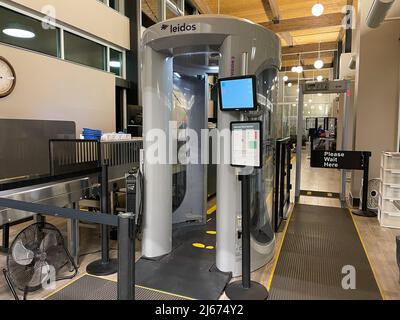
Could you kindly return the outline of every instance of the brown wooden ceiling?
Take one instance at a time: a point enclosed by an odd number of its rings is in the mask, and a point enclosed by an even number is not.
[[[318,51],[321,46],[321,51],[330,50],[321,54],[322,59],[325,63],[325,67],[331,67],[334,57],[333,52],[337,47],[337,43],[343,34],[341,25],[343,20],[346,5],[350,5],[357,6],[358,0],[319,0],[325,7],[325,13],[320,17],[316,17],[312,16],[311,9],[317,0],[219,0],[219,13],[247,19],[260,24],[272,30],[278,34],[281,39],[283,50],[283,66],[286,69],[298,64],[299,58],[306,69],[311,67],[318,56],[318,53],[311,54],[312,51]],[[218,14],[218,0],[191,0],[201,13],[208,14]],[[158,21],[157,17],[158,13],[158,0],[142,0],[143,11],[151,18],[155,21]]]

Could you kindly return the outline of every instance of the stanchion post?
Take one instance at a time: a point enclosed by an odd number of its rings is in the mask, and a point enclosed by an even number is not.
[[[225,292],[228,298],[232,300],[266,300],[269,295],[267,289],[259,283],[251,281],[251,249],[250,214],[250,201],[249,197],[250,191],[250,175],[243,175],[239,178],[242,184],[242,281],[238,281],[228,284]]]
[[[88,265],[86,269],[87,273],[94,275],[100,276],[104,276],[113,274],[117,272],[118,268],[118,263],[116,259],[110,259],[109,254],[109,226],[102,224],[101,227],[101,260],[94,261]],[[101,211],[105,213],[109,212],[109,201],[108,178],[108,166],[105,164],[102,165],[101,180],[101,194],[100,205]]]
[[[101,205],[100,203],[101,212],[105,213],[109,212],[109,201],[108,178],[108,166],[104,164],[102,165],[101,182]],[[109,226],[105,225],[101,225],[101,241],[102,263],[104,264],[109,263],[110,259],[109,258]]]
[[[135,300],[135,232],[136,215],[132,213],[121,213],[119,216],[118,239],[118,258],[119,262],[118,273],[118,300]]]
[[[371,153],[367,152],[363,152],[363,185],[362,192],[363,196],[362,201],[362,211],[366,212],[368,209],[368,191],[369,171],[369,159],[371,155]]]
[[[352,211],[353,214],[358,216],[369,217],[375,217],[377,216],[376,212],[374,212],[368,209],[368,195],[369,173],[369,160],[371,156],[371,152],[362,152],[363,162],[363,178],[362,193],[362,197],[361,210],[356,210]]]
[[[250,237],[250,219],[249,196],[249,175],[241,176],[242,186],[242,248],[242,280],[243,288],[248,289],[251,287],[251,258],[250,254],[251,250]]]
[[[8,253],[9,247],[9,231],[10,225],[8,224],[4,224],[2,230],[3,228],[2,237],[2,246],[0,246],[0,252],[7,253]]]

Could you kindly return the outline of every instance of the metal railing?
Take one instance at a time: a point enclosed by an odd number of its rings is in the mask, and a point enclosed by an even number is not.
[[[56,175],[86,170],[95,168],[99,168],[103,165],[110,167],[124,166],[130,164],[138,164],[140,161],[140,151],[143,147],[143,141],[139,140],[102,142],[95,140],[58,140],[49,140],[50,170],[52,175]]]
[[[280,226],[282,222],[285,218],[285,213],[288,209],[290,204],[290,192],[292,188],[291,181],[291,169],[292,171],[291,157],[292,143],[290,138],[284,138],[276,141],[275,164],[275,177],[274,210],[274,226],[275,232],[278,232]]]
[[[41,204],[20,201],[3,198],[0,198],[0,208],[6,208],[20,210],[37,214],[42,215],[59,217],[88,223],[95,223],[104,226],[111,226],[118,227],[118,255],[119,259],[118,264],[118,300],[134,300],[134,285],[135,263],[134,259],[135,237],[135,224],[136,218],[134,214],[130,213],[124,213],[116,216],[106,213],[98,213],[94,214],[83,211],[67,208],[63,208]]]

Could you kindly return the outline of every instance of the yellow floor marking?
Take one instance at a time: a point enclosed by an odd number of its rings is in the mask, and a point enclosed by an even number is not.
[[[382,299],[385,300],[385,296],[383,291],[377,279],[376,273],[372,264],[365,245],[363,241],[358,227],[352,213],[350,209],[348,209],[349,213],[351,217],[356,230],[359,238],[361,242],[363,248],[372,271],[377,285],[381,295]]]
[[[206,249],[211,250],[215,249],[215,247],[213,246],[207,246]]]
[[[110,281],[116,283],[118,281],[114,279],[110,279],[103,276],[99,276],[91,275],[86,273],[82,273],[84,274],[78,276],[72,281],[65,285],[61,287],[51,294],[50,294],[44,298],[46,299],[50,297],[63,289],[64,289],[80,279],[85,276],[88,276],[98,278],[104,280]],[[177,294],[172,293],[160,290],[139,285],[135,285],[135,287],[145,289],[156,292],[164,294],[181,298],[189,300],[195,300],[195,299]]]
[[[196,248],[202,248],[203,249],[207,247],[203,244],[201,243],[200,243],[193,243],[192,246]]]
[[[289,218],[288,219],[286,223],[282,238],[277,254],[276,259],[272,268],[271,274],[268,282],[267,287],[268,291],[269,291],[271,286],[274,275],[277,265],[281,252],[286,235],[292,216],[295,206],[294,204],[293,204],[290,210]]]
[[[215,235],[218,233],[215,231],[207,231],[206,233],[210,235]]]
[[[171,293],[164,291],[156,289],[150,288],[143,286],[136,285],[135,287],[141,288],[156,292],[164,294],[181,298],[189,300],[197,300],[192,298],[180,295]]]
[[[212,214],[216,211],[217,207],[215,204],[214,206],[208,209],[207,214],[207,215],[211,215]]]

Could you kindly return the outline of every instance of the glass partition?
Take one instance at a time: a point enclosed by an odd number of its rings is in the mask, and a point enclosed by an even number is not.
[[[251,176],[250,187],[251,219],[251,232],[255,241],[264,244],[270,243],[274,239],[274,234],[271,223],[273,214],[274,166],[274,153],[276,136],[281,135],[283,130],[288,130],[282,128],[282,113],[278,113],[277,99],[278,95],[278,71],[274,68],[269,68],[257,76],[257,92],[259,108],[259,112],[256,116],[257,120],[261,120],[263,124],[263,137],[262,141],[263,163],[263,168],[259,169],[255,169],[255,173]],[[256,118],[252,117],[253,121]]]

